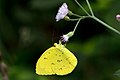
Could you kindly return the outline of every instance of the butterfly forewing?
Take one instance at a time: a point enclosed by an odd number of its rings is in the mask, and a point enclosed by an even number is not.
[[[52,47],[46,50],[41,56],[38,60],[36,66],[36,73],[40,75],[50,75],[54,74],[61,75],[65,75],[72,72],[76,66],[77,64],[77,60],[75,56],[66,48],[64,47],[60,47],[64,45],[61,45],[58,44],[54,47]]]

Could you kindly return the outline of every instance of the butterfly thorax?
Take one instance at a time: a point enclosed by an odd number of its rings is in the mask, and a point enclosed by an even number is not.
[[[60,44],[54,43],[54,46],[59,49],[60,49],[60,50],[64,48],[65,46],[59,43]]]

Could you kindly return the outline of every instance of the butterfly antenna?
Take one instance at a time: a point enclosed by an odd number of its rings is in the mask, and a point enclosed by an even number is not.
[[[54,38],[55,34],[54,36],[54,30],[52,28],[52,45],[54,42]]]

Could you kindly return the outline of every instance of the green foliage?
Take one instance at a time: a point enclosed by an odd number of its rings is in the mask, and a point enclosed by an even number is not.
[[[119,68],[120,70],[120,57],[119,59],[120,53],[120,36],[117,34],[105,28],[104,27],[103,25],[99,24],[94,21],[90,20],[83,20],[78,26],[74,36],[69,40],[66,47],[75,54],[79,61],[77,66],[75,70],[70,74],[65,76],[38,76],[35,72],[35,68],[36,62],[42,53],[48,48],[52,46],[54,42],[58,42],[59,39],[62,34],[65,34],[73,29],[76,22],[67,22],[63,20],[62,19],[59,23],[55,21],[55,16],[59,7],[63,2],[67,2],[69,6],[69,9],[75,11],[73,12],[78,13],[84,15],[84,14],[76,4],[73,0],[0,0],[0,52],[2,53],[4,62],[8,65],[8,72],[10,80],[57,80],[55,79],[62,80],[119,80],[120,73]],[[119,30],[120,30],[120,24],[116,21],[115,17],[120,11],[119,0],[89,0],[96,16],[97,16],[106,22]],[[84,7],[87,8],[87,6],[85,6],[84,0],[80,0]],[[3,80],[1,79],[2,75],[0,75],[0,80]]]

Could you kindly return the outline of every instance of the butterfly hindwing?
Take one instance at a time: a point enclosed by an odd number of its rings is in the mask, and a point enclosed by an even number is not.
[[[58,44],[55,45],[55,46],[48,49],[44,52],[38,60],[36,66],[36,73],[40,75],[50,75],[54,74],[61,75],[65,75],[72,72],[76,66],[77,64],[77,60],[75,56],[66,48],[62,45]]]

